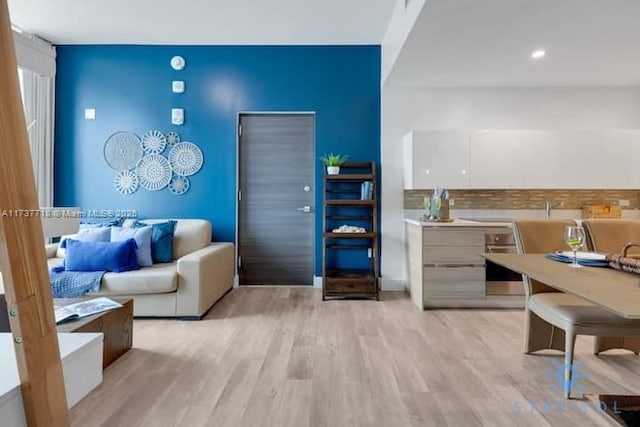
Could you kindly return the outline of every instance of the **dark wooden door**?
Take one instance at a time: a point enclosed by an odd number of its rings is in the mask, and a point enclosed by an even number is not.
[[[313,114],[241,114],[240,119],[239,160],[239,276],[241,285],[312,285],[314,269],[314,176],[315,130]]]

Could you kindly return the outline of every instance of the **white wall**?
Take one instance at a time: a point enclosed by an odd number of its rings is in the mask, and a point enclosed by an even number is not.
[[[417,88],[403,89],[384,86],[382,93],[382,144],[381,148],[382,182],[381,196],[382,206],[382,263],[383,289],[399,288],[406,280],[404,246],[404,227],[402,221],[403,189],[403,160],[402,137],[412,129],[451,129],[460,130],[483,129],[640,129],[640,87],[594,88]]]
[[[415,23],[421,11],[425,4],[425,0],[411,0],[405,9],[405,0],[396,0],[396,4],[389,22],[382,44],[381,78],[383,85],[389,75]]]

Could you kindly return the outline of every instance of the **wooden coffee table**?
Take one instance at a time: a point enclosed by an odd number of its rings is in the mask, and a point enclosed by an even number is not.
[[[123,307],[107,311],[75,320],[70,321],[57,325],[57,332],[102,332],[104,335],[103,348],[103,368],[105,368],[126,352],[132,347],[133,323],[133,299],[109,298],[123,305]],[[54,299],[54,304],[58,306],[64,306],[92,298],[77,298],[75,299]]]

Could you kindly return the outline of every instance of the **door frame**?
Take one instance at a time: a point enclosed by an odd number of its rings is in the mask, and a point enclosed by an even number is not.
[[[312,148],[315,161],[317,142],[316,111],[258,111],[246,110],[244,111],[238,111],[236,115],[235,133],[236,139],[236,174],[235,197],[235,257],[234,261],[235,267],[234,288],[239,287],[239,270],[238,266],[239,252],[239,234],[240,230],[239,219],[239,199],[238,195],[240,190],[240,140],[241,136],[239,131],[241,116],[248,115],[262,115],[266,116],[271,115],[309,115],[313,116],[313,139]],[[316,168],[314,167],[312,183],[313,195],[313,273],[311,278],[311,288],[315,287],[316,277],[315,273],[316,253],[316,217],[317,213],[316,200],[317,193],[316,182]],[[304,288],[304,286],[299,287]]]

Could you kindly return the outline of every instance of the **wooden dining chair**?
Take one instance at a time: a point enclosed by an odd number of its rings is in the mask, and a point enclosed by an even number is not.
[[[640,336],[640,320],[626,319],[579,297],[564,293],[527,277],[523,276],[526,297],[525,320],[525,354],[545,349],[553,349],[564,351],[565,356],[564,371],[564,396],[570,398],[574,348],[577,335],[586,335],[611,337]],[[571,220],[523,220],[514,222],[514,232],[518,253],[546,253],[567,249],[563,236],[565,227],[576,223]]]
[[[640,220],[624,219],[593,219],[583,221],[583,226],[585,229],[587,237],[587,244],[589,249],[598,252],[614,254],[619,254],[627,243],[636,242],[640,243]],[[594,343],[594,353],[596,354],[611,349],[625,349],[633,351],[636,355],[640,353],[640,337],[597,337]],[[640,256],[640,248],[631,248],[628,253],[632,256]]]

